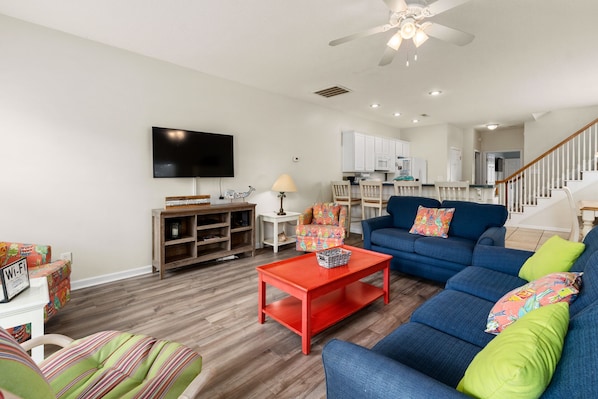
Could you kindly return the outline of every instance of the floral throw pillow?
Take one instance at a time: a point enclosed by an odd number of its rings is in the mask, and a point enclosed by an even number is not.
[[[321,203],[313,205],[313,213],[312,224],[323,225],[330,225],[339,226],[339,215],[341,206],[334,203]]]
[[[447,238],[450,225],[455,209],[456,208],[427,208],[420,205],[413,225],[409,232],[412,234],[417,234],[425,236],[429,236]]]
[[[572,272],[557,272],[545,276],[526,284],[507,293],[494,305],[488,316],[486,333],[498,334],[511,324],[526,314],[537,308],[553,303],[564,302],[571,303],[577,296],[581,287],[581,277],[582,273]]]

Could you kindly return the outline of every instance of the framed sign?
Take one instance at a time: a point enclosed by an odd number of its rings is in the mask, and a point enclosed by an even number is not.
[[[0,293],[0,302],[8,302],[21,292],[28,288],[30,286],[26,257],[18,260],[0,268],[0,282],[1,286]]]

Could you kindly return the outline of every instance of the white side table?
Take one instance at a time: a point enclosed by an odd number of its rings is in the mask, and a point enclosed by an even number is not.
[[[30,279],[30,287],[19,294],[9,302],[5,303],[0,303],[0,325],[4,328],[8,328],[31,323],[31,334],[32,338],[44,335],[44,307],[49,301],[48,287],[46,277]],[[32,358],[37,363],[41,362],[44,358],[44,349],[42,345],[32,349]]]
[[[271,212],[260,215],[261,224],[260,227],[260,242],[264,245],[269,245],[273,247],[273,252],[277,254],[279,246],[297,242],[294,230],[292,234],[287,234],[286,229],[287,223],[294,222],[293,227],[296,227],[300,213],[296,212],[286,211],[286,215],[277,215],[276,212]],[[272,223],[273,227],[273,234],[272,238],[265,238],[265,223]],[[287,238],[285,241],[279,241],[279,234],[284,232]]]

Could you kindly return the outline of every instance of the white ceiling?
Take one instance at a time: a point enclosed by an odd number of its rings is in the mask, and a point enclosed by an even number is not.
[[[532,115],[559,109],[598,105],[598,0],[474,0],[432,18],[436,22],[474,34],[475,40],[467,46],[460,47],[432,38],[418,49],[418,61],[405,66],[408,45],[402,47],[391,65],[379,68],[378,63],[391,32],[383,33],[334,47],[327,46],[331,40],[386,23],[389,10],[381,0],[61,0],[1,0],[0,13],[17,18],[272,92],[340,110],[396,127],[414,127],[411,119],[427,113],[419,125],[446,123],[461,127],[480,127],[491,121],[511,127],[533,119]],[[326,99],[312,92],[338,84],[349,89],[351,93]],[[427,94],[432,89],[443,90],[442,96],[432,97]],[[381,103],[380,109],[370,109],[369,103]],[[401,112],[403,116],[393,117],[393,112]]]

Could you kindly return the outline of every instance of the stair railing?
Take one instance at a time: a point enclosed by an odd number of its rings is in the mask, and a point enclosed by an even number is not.
[[[551,189],[562,188],[567,180],[581,180],[583,171],[593,171],[598,170],[598,119],[596,119],[553,147],[505,179],[496,181],[496,185],[500,203],[508,207],[509,214],[516,212],[522,212],[525,205],[536,205],[538,198],[550,197]]]

